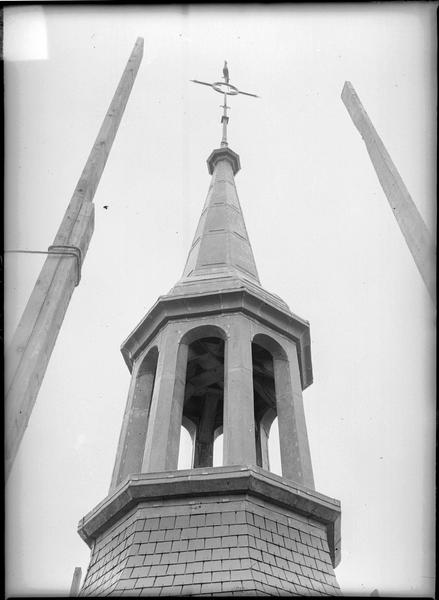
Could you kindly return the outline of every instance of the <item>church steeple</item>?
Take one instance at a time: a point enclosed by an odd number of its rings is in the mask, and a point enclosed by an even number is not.
[[[208,85],[225,95],[221,146],[207,158],[212,181],[181,279],[168,294],[161,296],[121,346],[122,353],[132,376],[108,497],[81,521],[78,531],[92,548],[92,557],[81,595],[135,594],[142,595],[223,595],[243,592],[252,595],[335,595],[340,592],[333,569],[340,560],[340,503],[315,491],[302,396],[302,392],[312,381],[309,323],[291,312],[282,300],[261,287],[233,178],[240,168],[239,156],[227,146],[227,96],[242,93],[230,84],[228,69],[225,64],[224,81]],[[271,425],[277,416],[282,477],[270,473],[269,438]],[[192,439],[190,469],[179,470],[180,434],[183,427]],[[222,466],[213,466],[214,442],[223,434]]]

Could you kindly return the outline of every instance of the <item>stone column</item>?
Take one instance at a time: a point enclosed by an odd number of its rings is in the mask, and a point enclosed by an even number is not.
[[[249,321],[244,316],[236,316],[231,321],[230,333],[225,348],[224,408],[224,428],[223,465],[256,465],[255,425],[254,420],[254,401],[251,344],[251,329]]]
[[[278,355],[273,357],[274,374],[276,394],[276,400],[278,420],[282,475],[291,480],[314,490],[314,483],[310,453],[307,434],[302,395],[302,390],[296,344],[291,342],[287,349],[287,358],[283,358]]]
[[[159,357],[149,419],[143,463],[142,472],[152,472],[170,470],[176,470],[178,466],[178,457],[184,397],[188,350],[188,345],[180,342],[181,335],[176,325],[168,324],[161,337],[159,348]]]
[[[203,408],[199,425],[196,434],[194,458],[193,467],[209,467],[213,466],[213,454],[214,434],[215,420],[218,402],[218,396],[213,394],[207,394],[204,400]]]
[[[270,463],[269,458],[268,443],[271,427],[273,422],[276,417],[276,413],[273,409],[269,409],[264,415],[261,420],[259,426],[259,432],[261,455],[261,465],[263,469],[270,470]]]
[[[122,426],[110,490],[110,493],[128,474],[141,472],[145,445],[147,428],[152,396],[157,360],[157,351],[150,354],[137,365],[133,371],[124,418]]]

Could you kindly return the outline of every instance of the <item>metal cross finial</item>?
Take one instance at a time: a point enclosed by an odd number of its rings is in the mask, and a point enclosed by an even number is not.
[[[224,98],[224,102],[221,106],[224,110],[221,118],[221,122],[223,126],[223,130],[221,144],[222,147],[228,147],[227,138],[227,126],[229,119],[226,111],[231,109],[227,104],[227,95],[232,95],[230,96],[241,94],[257,98],[260,98],[255,94],[245,92],[240,90],[235,86],[230,83],[229,76],[229,71],[227,61],[224,61],[223,76],[224,82],[218,81],[220,82],[209,83],[196,80],[191,80],[192,82],[212,87],[217,92],[223,94]]]

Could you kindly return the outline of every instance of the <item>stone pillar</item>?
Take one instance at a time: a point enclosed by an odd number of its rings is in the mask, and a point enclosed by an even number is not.
[[[270,470],[269,454],[268,447],[268,441],[271,427],[273,422],[276,417],[276,413],[273,409],[269,409],[262,418],[259,425],[259,431],[261,458],[261,467],[267,470]]]
[[[278,355],[273,357],[274,374],[276,394],[276,400],[278,420],[282,475],[291,480],[314,490],[314,481],[303,405],[301,381],[296,344],[290,342],[287,351],[287,358],[283,358]]]
[[[254,403],[250,322],[244,317],[240,315],[232,318],[229,336],[225,348],[224,410],[224,430],[223,465],[256,465],[255,425],[254,420]]]
[[[196,434],[194,458],[193,467],[209,467],[213,466],[213,454],[214,434],[215,420],[218,402],[218,397],[209,393],[204,400],[203,409],[199,425]]]
[[[163,332],[159,348],[159,356],[156,375],[156,380],[152,400],[143,461],[142,472],[153,472],[169,470],[176,470],[178,466],[178,457],[184,397],[188,350],[188,345],[180,342],[181,335],[176,325],[168,325]]]
[[[157,361],[157,350],[150,353],[133,371],[124,418],[122,426],[110,490],[111,493],[127,475],[141,472],[150,409]]]

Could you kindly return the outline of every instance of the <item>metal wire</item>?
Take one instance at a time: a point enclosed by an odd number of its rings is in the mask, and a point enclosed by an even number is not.
[[[82,253],[80,248],[76,246],[68,245],[53,245],[48,247],[48,251],[22,250],[4,250],[4,253],[12,253],[35,254],[53,255],[64,256],[72,256],[76,259],[77,269],[77,279],[75,285],[76,286],[79,284],[81,276]]]

